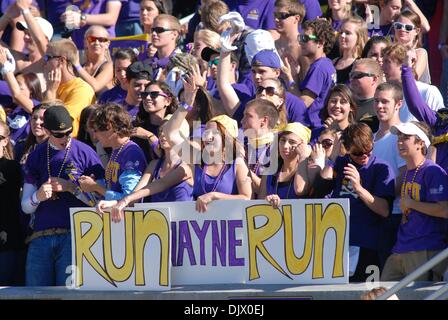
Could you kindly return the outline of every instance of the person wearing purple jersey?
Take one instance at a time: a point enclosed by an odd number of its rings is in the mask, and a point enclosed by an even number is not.
[[[105,169],[105,181],[96,181],[91,177],[84,175],[79,180],[83,191],[90,192],[95,192],[103,196],[105,200],[119,200],[132,192],[140,179],[146,167],[146,162],[144,154],[140,147],[130,139],[132,130],[132,126],[130,117],[122,107],[113,103],[109,103],[98,107],[94,110],[89,118],[89,125],[93,130],[95,138],[98,139],[102,146],[106,148],[113,148],[107,165]],[[101,211],[103,201],[100,201],[96,207]]]
[[[350,202],[350,229],[349,242],[352,251],[357,252],[356,258],[351,262],[350,271],[350,281],[357,282],[364,281],[367,277],[366,268],[371,265],[379,265],[378,247],[381,223],[390,213],[392,202],[395,196],[394,183],[395,176],[389,164],[372,155],[373,143],[373,135],[368,125],[361,123],[356,123],[347,127],[342,133],[341,140],[347,152],[346,156],[338,157],[333,165],[327,162],[324,169],[321,173],[321,178],[332,180],[333,186],[332,198],[348,198]]]
[[[426,155],[431,142],[431,135],[428,127],[423,123],[413,121],[396,125],[391,128],[391,132],[398,137],[397,145],[400,155],[406,162],[406,168],[401,187],[401,199],[400,206],[403,214],[401,224],[398,231],[397,240],[392,250],[392,255],[388,258],[381,277],[381,281],[399,281],[439,253],[447,247],[448,233],[448,195],[446,191],[448,187],[448,176],[442,168],[430,160],[426,159]],[[440,281],[448,263],[448,258],[429,271],[414,280],[419,281]]]
[[[310,67],[299,87],[300,91],[300,97],[304,102],[307,108],[307,123],[311,129],[322,126],[322,121],[319,116],[319,112],[324,106],[324,102],[331,87],[335,84],[336,76],[336,71],[331,60],[325,56],[331,49],[335,40],[335,33],[329,22],[322,20],[315,20],[313,21],[307,21],[303,26],[303,32],[299,37],[299,42],[302,50],[302,54],[307,57],[310,63]]]
[[[118,221],[122,219],[124,208],[137,201],[149,196],[151,197],[150,202],[157,202],[193,201],[193,180],[192,167],[188,164],[177,157],[163,131],[163,125],[171,118],[171,114],[164,118],[164,123],[159,127],[160,147],[162,151],[162,155],[160,159],[153,160],[147,167],[145,172],[133,192],[120,200],[104,201],[101,210],[108,210],[105,208],[110,208],[112,214]],[[182,137],[189,137],[189,124],[184,120],[179,130]]]
[[[260,199],[265,199],[275,207],[273,208],[278,208],[281,199],[296,199],[302,196],[306,196],[310,190],[310,186],[308,182],[307,167],[307,158],[309,153],[308,144],[310,140],[311,131],[300,123],[290,123],[285,126],[283,130],[279,135],[278,149],[280,157],[278,167],[275,174],[263,175],[261,179],[261,190],[257,197]]]
[[[95,201],[94,195],[80,191],[79,179],[82,175],[93,176],[97,179],[103,179],[104,171],[99,158],[91,148],[71,137],[73,126],[72,120],[66,108],[61,104],[55,104],[44,112],[44,126],[49,135],[48,141],[41,144],[29,155],[25,165],[25,180],[21,202],[22,210],[28,214],[34,214],[34,232],[27,240],[29,244],[26,266],[26,286],[62,286],[66,284],[67,268],[71,263],[70,207],[83,207],[87,205],[93,206]]]
[[[273,0],[223,0],[228,6],[230,11],[234,11],[239,12],[244,20],[245,24],[253,29],[262,29],[275,32],[275,25],[274,18],[273,14],[275,1]]]
[[[143,33],[142,25],[141,27],[140,22],[140,3],[146,1],[132,0],[120,0],[123,2],[115,28],[115,33],[117,37],[126,36],[138,35]]]

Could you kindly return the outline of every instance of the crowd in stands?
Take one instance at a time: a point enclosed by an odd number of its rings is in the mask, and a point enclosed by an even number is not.
[[[448,1],[444,0],[440,48],[445,66],[441,87],[433,86],[429,66],[432,60],[422,42],[432,26],[414,0],[326,0],[202,0],[188,24],[183,25],[171,13],[172,1],[154,0],[108,0],[86,1],[52,0],[1,1],[0,39],[0,285],[65,286],[68,267],[71,263],[70,207],[95,207],[99,215],[109,211],[113,222],[122,221],[125,208],[139,202],[196,201],[196,211],[206,214],[212,200],[263,199],[277,209],[285,199],[348,198],[350,205],[350,282],[366,281],[368,266],[378,266],[383,281],[398,281],[448,247],[448,119],[446,76],[448,72]],[[127,47],[110,49],[115,37],[148,34],[149,43],[143,52]],[[448,265],[446,260],[417,280],[442,281]]]

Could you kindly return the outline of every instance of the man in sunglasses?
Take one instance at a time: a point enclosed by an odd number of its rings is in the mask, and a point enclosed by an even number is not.
[[[383,66],[382,66],[387,81],[397,81],[401,82],[402,66],[407,58],[408,50],[406,47],[400,44],[396,43],[384,49]],[[416,82],[419,93],[431,110],[436,111],[445,107],[442,95],[437,87],[418,80]],[[402,108],[400,110],[400,118],[401,122],[417,121],[417,119],[413,116],[409,110],[407,102],[405,98]],[[413,68],[413,72],[415,72],[415,68]]]
[[[87,145],[71,137],[74,122],[63,104],[55,104],[44,112],[44,126],[49,135],[48,141],[40,145],[29,156],[25,165],[25,181],[22,198],[22,209],[25,213],[34,215],[34,231],[28,240],[29,244],[26,269],[26,286],[62,286],[66,284],[67,268],[71,263],[70,207],[85,207],[87,202],[90,206],[95,206],[95,195],[83,193],[78,182],[79,177],[83,175],[93,176],[99,179],[104,178],[104,170],[97,154]]]
[[[350,202],[350,228],[349,243],[354,254],[350,262],[350,282],[364,282],[368,276],[367,267],[374,265],[379,266],[378,248],[381,222],[389,215],[392,202],[395,197],[394,181],[395,176],[389,164],[372,155],[373,143],[373,135],[368,125],[364,123],[355,123],[346,128],[342,134],[341,140],[347,152],[346,156],[338,157],[334,164],[327,163],[320,176],[330,182],[331,198],[348,198]]]
[[[336,39],[334,30],[329,22],[325,20],[318,19],[313,21],[307,21],[303,26],[303,31],[298,38],[303,56],[306,57],[310,65],[304,79],[299,85],[300,97],[304,102],[307,108],[307,121],[310,129],[322,126],[322,121],[319,115],[320,110],[324,107],[326,97],[330,89],[336,83],[336,71],[331,60],[326,56],[331,50]]]
[[[48,101],[53,101],[57,99],[61,100],[73,119],[73,136],[76,137],[78,133],[80,117],[82,110],[93,103],[96,99],[94,90],[88,83],[75,75],[73,62],[77,59],[78,51],[74,43],[68,39],[63,39],[49,43],[44,59],[44,69],[47,82],[47,89],[43,97]]]

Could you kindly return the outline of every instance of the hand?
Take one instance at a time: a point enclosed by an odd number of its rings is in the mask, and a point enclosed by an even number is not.
[[[197,87],[200,87],[205,88],[207,84],[207,71],[205,71],[201,74],[199,66],[199,64],[194,64],[191,71],[192,73],[192,77]]]
[[[117,201],[115,200],[102,200],[97,204],[96,211],[101,215],[105,213],[105,210],[109,209],[117,204]]]
[[[329,158],[334,161],[335,161],[337,157],[341,154],[342,148],[341,136],[341,132],[337,132],[336,135],[333,145],[333,148],[331,154]]]
[[[406,54],[406,58],[403,64],[406,66],[411,67],[414,65],[417,60],[417,57],[415,49],[409,49],[411,50],[407,50]]]
[[[0,68],[4,66],[3,65],[7,62],[7,58],[6,49],[4,47],[0,46]]]
[[[280,197],[276,194],[271,194],[273,195],[269,195],[266,197],[266,201],[270,203],[273,207],[274,209],[278,209],[281,201]]]
[[[404,215],[408,215],[410,212],[412,208],[413,202],[414,201],[410,196],[409,194],[405,193],[404,197],[401,197],[400,202],[400,207]]]
[[[21,10],[30,9],[32,5],[32,0],[16,0],[16,3],[17,7]]]
[[[182,79],[184,90],[184,102],[191,106],[193,106],[198,88],[192,75],[187,75],[185,79]]]
[[[214,200],[214,194],[215,193],[211,192],[198,197],[196,201],[196,211],[202,213],[207,211],[207,205]]]
[[[50,181],[52,188],[53,192],[74,192],[74,185],[70,182],[64,179],[56,177],[50,177]]]
[[[21,16],[20,10],[15,3],[9,5],[4,15],[10,20],[14,19],[20,16]]]
[[[321,143],[317,143],[313,146],[312,147],[312,151],[310,156],[313,161],[315,165],[318,165],[322,170],[325,166],[325,158],[326,156],[325,149],[323,148]]]
[[[344,171],[345,178],[352,182],[353,189],[358,192],[361,187],[361,182],[359,173],[355,166],[353,164],[349,163],[345,168],[344,166]]]
[[[46,74],[47,90],[48,91],[56,92],[61,82],[62,72],[60,67],[59,67],[52,70],[51,70]]]
[[[79,11],[65,11],[61,16],[61,21],[65,23],[66,26],[69,25],[74,27],[70,29],[79,29],[81,26],[81,12]]]
[[[91,176],[86,176],[82,175],[78,180],[78,182],[83,192],[95,192],[96,190],[97,184],[93,175]]]
[[[296,147],[295,151],[299,156],[299,162],[302,161],[310,156],[311,152],[312,151],[310,146],[307,144],[303,142]]]
[[[112,221],[117,223],[121,221],[121,220],[124,216],[124,208],[128,207],[129,204],[125,196],[124,198],[117,202],[111,209],[111,217]]]
[[[37,198],[40,202],[45,201],[51,198],[53,194],[53,192],[50,178],[46,181],[48,182],[43,183],[39,189],[38,190],[36,196]]]
[[[294,80],[292,73],[292,69],[290,64],[289,61],[288,57],[286,55],[282,57],[283,65],[281,68],[281,70],[284,74],[286,77],[288,82],[290,82]]]
[[[152,45],[152,43],[151,43],[149,44],[148,45],[148,50],[147,48],[148,57],[150,58],[154,57],[157,52],[157,48]]]
[[[141,127],[134,127],[132,131],[131,136],[140,138],[145,139],[149,136],[153,135],[151,134],[153,133]]]
[[[330,129],[333,125],[334,123],[335,125],[334,118],[331,116],[330,116],[324,121],[323,126],[328,129],[329,127]]]

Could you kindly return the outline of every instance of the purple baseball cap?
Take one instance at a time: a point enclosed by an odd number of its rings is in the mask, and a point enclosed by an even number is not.
[[[276,69],[280,69],[281,67],[281,62],[279,57],[275,51],[271,50],[261,50],[253,57],[252,61],[251,66],[257,66],[270,67]]]

